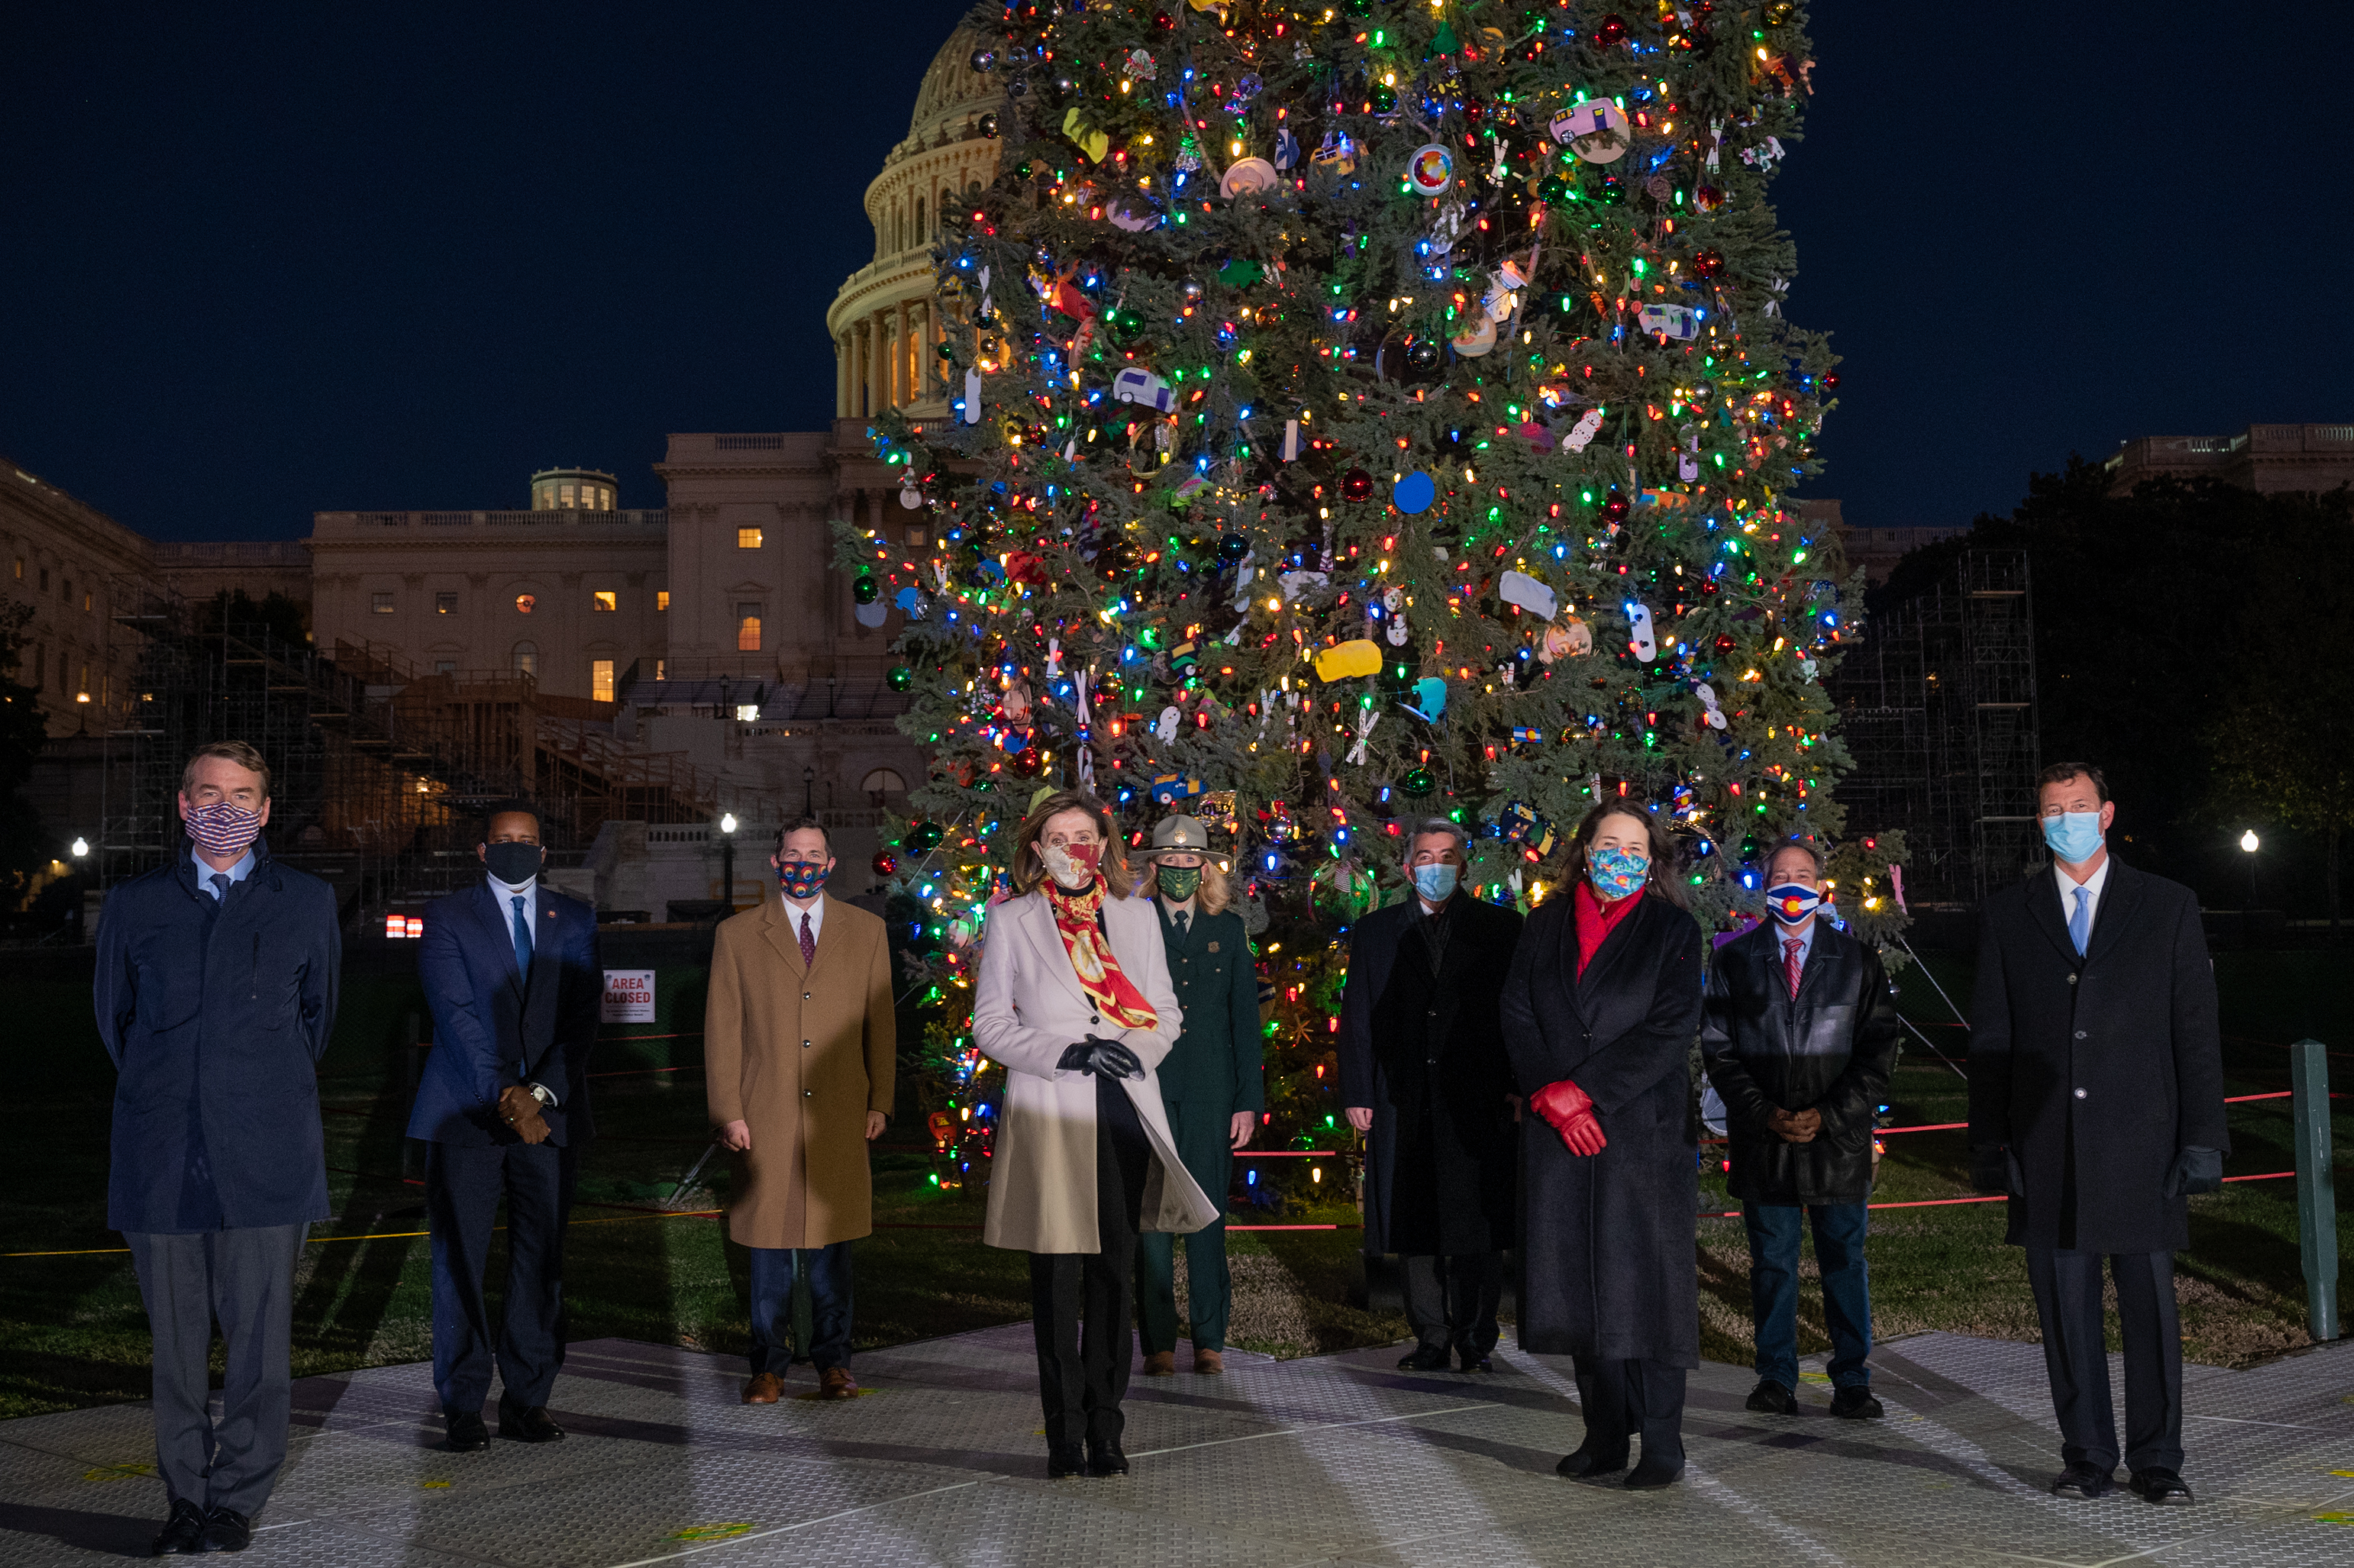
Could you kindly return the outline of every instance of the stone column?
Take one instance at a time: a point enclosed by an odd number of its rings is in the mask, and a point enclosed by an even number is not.
[[[902,302],[896,308],[894,357],[895,365],[895,380],[898,393],[896,402],[903,407],[915,401],[917,395],[913,371],[914,338],[911,327],[911,302]]]
[[[869,357],[870,389],[869,418],[879,417],[889,405],[888,344],[885,314],[880,311],[869,315],[870,349]]]
[[[851,357],[848,334],[834,339],[833,345],[836,352],[837,388],[836,418],[849,417],[853,412],[850,402],[852,383],[851,376]]]

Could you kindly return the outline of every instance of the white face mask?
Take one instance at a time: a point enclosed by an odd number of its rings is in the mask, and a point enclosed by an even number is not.
[[[1101,853],[1100,846],[1089,842],[1066,846],[1047,846],[1043,848],[1042,858],[1048,874],[1057,884],[1073,892],[1083,891],[1094,883],[1097,874],[1097,863]]]

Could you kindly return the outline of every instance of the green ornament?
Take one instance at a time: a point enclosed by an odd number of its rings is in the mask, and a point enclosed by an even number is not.
[[[1460,46],[1452,29],[1450,22],[1442,19],[1431,43],[1429,54],[1433,56],[1455,54],[1459,51]]]
[[[937,822],[924,821],[912,825],[907,837],[907,842],[919,852],[928,852],[935,848],[941,842],[944,836],[943,829]]]
[[[913,683],[913,671],[905,666],[895,666],[887,672],[886,679],[891,691],[903,693],[911,689]]]
[[[1420,799],[1429,796],[1435,788],[1435,779],[1428,769],[1417,767],[1406,772],[1401,780],[1401,787],[1405,793],[1412,798]]]
[[[863,571],[853,583],[854,600],[862,605],[874,603],[879,594],[879,586],[870,574]]]

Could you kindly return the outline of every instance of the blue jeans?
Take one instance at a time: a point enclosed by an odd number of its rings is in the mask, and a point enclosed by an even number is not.
[[[797,1272],[804,1267],[808,1272],[812,1307],[812,1340],[807,1356],[821,1372],[847,1364],[852,1350],[853,1290],[850,1242],[839,1242],[818,1249],[748,1248],[750,1258],[751,1372],[786,1374],[792,1361],[792,1294]]]
[[[1864,1203],[1807,1205],[1803,1213],[1811,1223],[1821,1280],[1825,1318],[1834,1352],[1827,1369],[1835,1388],[1869,1387],[1872,1331],[1865,1244],[1869,1212]],[[1797,1386],[1797,1317],[1802,1208],[1744,1201],[1744,1217],[1750,1247],[1756,1372],[1760,1377],[1793,1390]]]

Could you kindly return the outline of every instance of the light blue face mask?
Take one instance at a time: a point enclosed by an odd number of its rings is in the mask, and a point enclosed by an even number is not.
[[[1413,868],[1412,877],[1418,895],[1425,900],[1434,905],[1443,904],[1450,898],[1458,883],[1460,869],[1451,863],[1426,863]]]
[[[2071,863],[2082,863],[2101,847],[2103,840],[2100,825],[2100,813],[2096,811],[2069,812],[2057,817],[2046,817],[2041,820],[2041,831],[2048,847],[2061,859]]]

